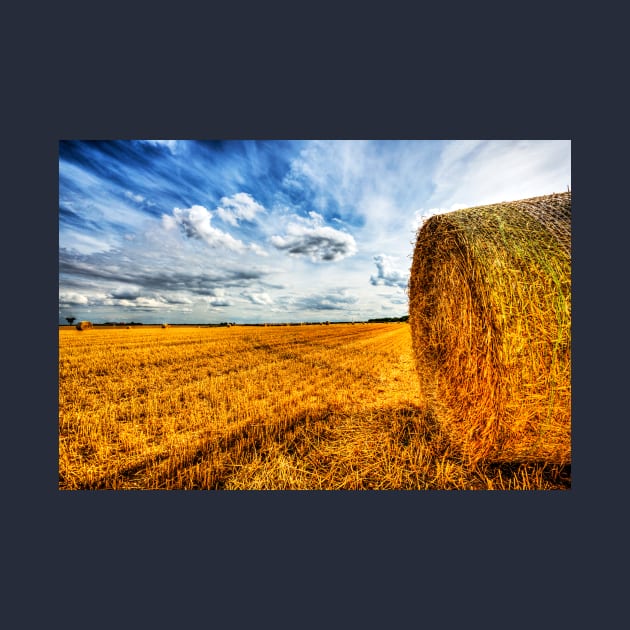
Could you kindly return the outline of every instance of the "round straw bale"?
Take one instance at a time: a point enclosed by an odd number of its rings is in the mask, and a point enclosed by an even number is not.
[[[93,326],[92,322],[88,321],[82,321],[76,324],[76,329],[82,331],[84,330],[93,328]]]
[[[571,461],[571,192],[540,197],[466,209],[432,217],[424,223],[417,234],[409,283],[409,320],[421,391],[433,415],[446,432],[455,451],[467,462],[546,461],[563,465]]]
[[[166,323],[162,323],[164,324],[161,324],[161,328],[163,328],[164,329],[169,327],[170,326]]]

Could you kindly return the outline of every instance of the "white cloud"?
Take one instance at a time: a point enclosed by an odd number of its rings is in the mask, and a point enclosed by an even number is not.
[[[164,228],[168,231],[174,231],[177,227],[178,223],[172,215],[162,214],[162,223]]]
[[[323,225],[323,217],[315,212],[309,212],[309,218],[305,218],[295,215],[287,227],[285,236],[277,235],[272,236],[270,240],[273,246],[280,250],[286,251],[291,255],[309,257],[313,262],[326,261],[337,261],[357,253],[357,246],[355,240],[351,234],[331,227]]]
[[[273,304],[273,300],[271,296],[266,292],[244,291],[240,294],[252,303],[255,304],[268,306]]]
[[[408,281],[408,272],[404,272],[396,268],[394,259],[392,257],[382,254],[372,257],[377,267],[377,274],[370,277],[370,283],[375,286],[380,286],[378,285],[397,287],[402,289],[406,288]]]
[[[412,221],[412,228],[415,232],[425,221],[433,216],[455,211],[460,209],[467,208],[466,204],[455,203],[448,207],[437,207],[426,209],[421,208],[415,211]]]
[[[89,301],[88,297],[82,294],[75,292],[64,292],[59,294],[59,301],[60,305],[67,306],[71,306],[78,305],[76,306],[88,305]]]
[[[264,207],[260,204],[248,193],[241,192],[235,194],[230,197],[222,197],[220,201],[220,206],[216,208],[216,213],[223,221],[237,227],[240,220],[252,221],[258,213],[265,212]]]
[[[130,191],[126,190],[124,194],[128,198],[137,203],[142,203],[145,199],[142,195],[138,194],[135,194]]]
[[[205,207],[198,205],[194,205],[190,208],[184,209],[174,208],[172,215],[163,215],[162,219],[164,227],[168,230],[178,227],[187,238],[203,240],[209,245],[213,247],[223,247],[235,251],[242,251],[245,247],[242,241],[234,238],[229,234],[216,228],[211,225],[211,214]]]
[[[140,141],[157,146],[166,147],[172,154],[176,153],[178,146],[177,140],[142,140]]]
[[[248,246],[249,249],[259,256],[268,257],[269,255],[266,251],[256,244],[251,242]]]

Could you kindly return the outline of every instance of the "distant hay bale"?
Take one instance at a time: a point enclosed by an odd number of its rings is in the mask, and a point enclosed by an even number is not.
[[[131,329],[131,326],[127,325],[129,326],[126,326],[126,329]]]
[[[93,328],[93,326],[92,322],[88,321],[82,321],[76,324],[76,329],[80,331]]]
[[[429,218],[418,232],[409,281],[409,318],[414,353],[423,394],[438,423],[444,428],[455,450],[469,463],[481,461],[546,461],[563,465],[571,462],[571,192],[465,209]]]
[[[169,324],[165,323],[163,323],[162,325],[161,323],[161,328],[163,328],[164,329],[169,327]]]

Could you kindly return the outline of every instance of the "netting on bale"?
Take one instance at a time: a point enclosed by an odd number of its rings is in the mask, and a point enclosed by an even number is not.
[[[546,461],[563,465],[571,461],[571,196],[570,192],[466,209],[432,217],[418,230],[409,283],[409,321],[422,394],[434,416],[446,432],[455,451],[469,462]]]

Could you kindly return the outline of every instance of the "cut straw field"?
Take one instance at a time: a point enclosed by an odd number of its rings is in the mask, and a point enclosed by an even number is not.
[[[328,326],[255,327],[237,326],[219,328],[175,327],[94,328],[83,331],[61,327],[59,333],[59,489],[564,489],[570,487],[570,465],[537,461],[514,461],[470,464],[452,446],[445,431],[421,396],[408,324],[337,324]]]

